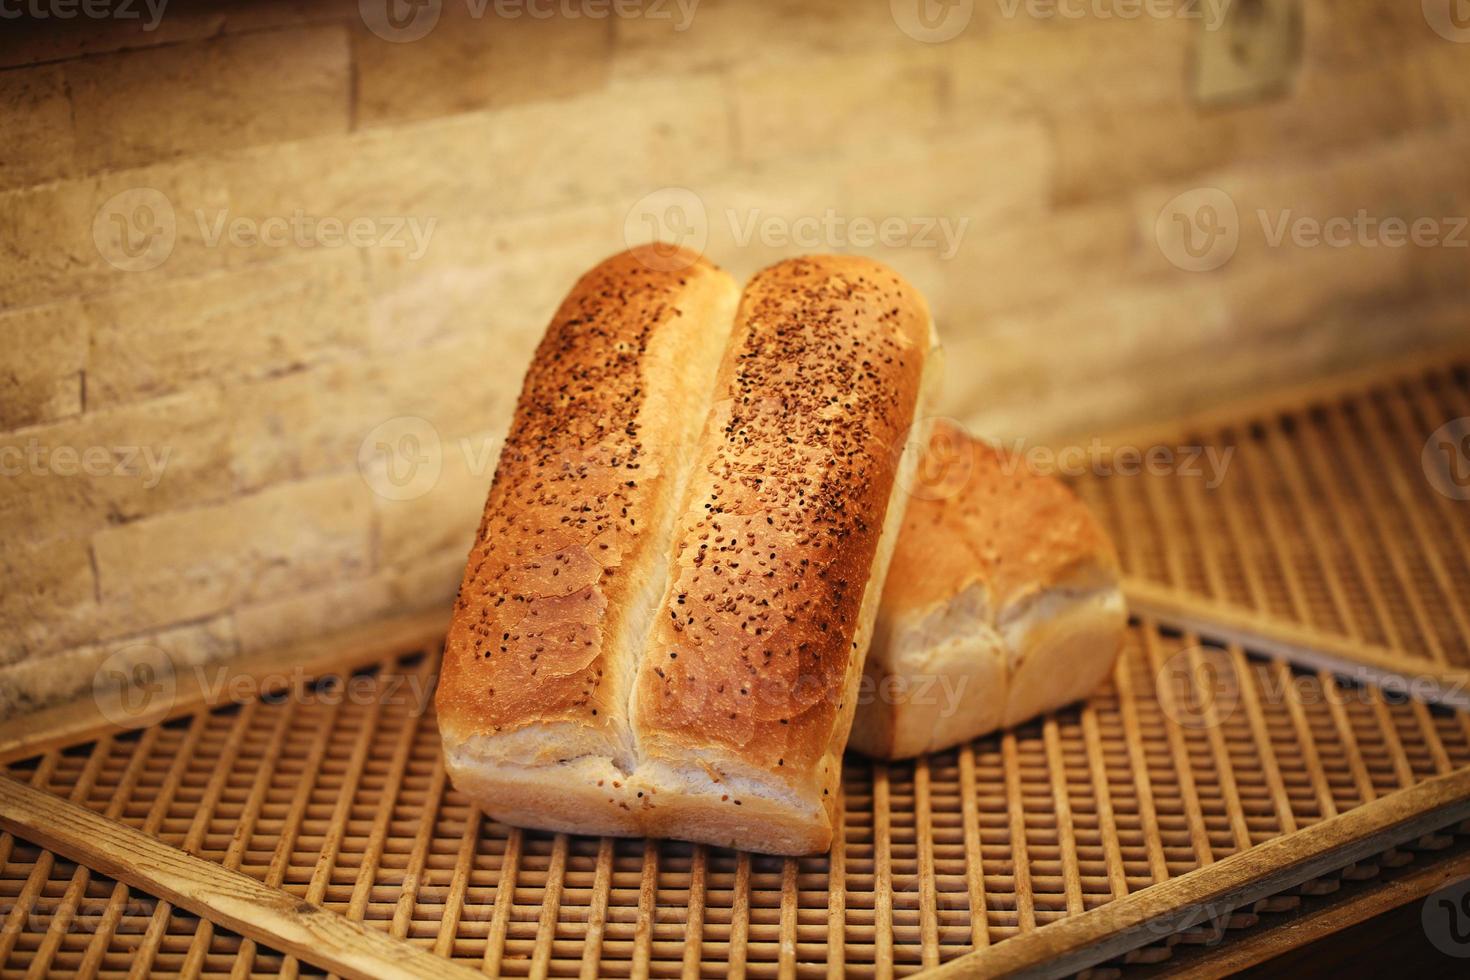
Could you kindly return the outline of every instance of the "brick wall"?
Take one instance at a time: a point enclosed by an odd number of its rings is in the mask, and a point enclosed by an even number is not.
[[[820,218],[817,248],[868,250],[903,270],[929,295],[950,352],[943,409],[986,434],[1042,436],[1117,428],[1464,335],[1468,252],[1446,247],[1272,244],[1255,215],[1441,218],[1470,213],[1470,46],[1440,35],[1410,0],[1304,0],[1305,58],[1289,97],[1235,108],[1198,110],[1189,95],[1190,57],[1201,23],[1178,17],[1103,18],[1106,0],[1069,5],[1080,17],[1038,17],[1003,0],[978,0],[958,37],[932,45],[906,36],[883,0],[723,0],[645,5],[641,16],[470,17],[466,0],[444,0],[438,24],[419,40],[392,44],[370,30],[355,3],[193,3],[152,23],[112,18],[0,24],[0,486],[0,715],[85,690],[104,658],[145,644],[187,661],[212,658],[450,599],[525,363],[558,298],[582,269],[657,225],[702,233],[711,256],[741,276],[805,246],[788,241]],[[1160,232],[1170,202],[1187,193],[1224,193],[1238,214],[1239,246],[1211,272],[1181,268]],[[389,480],[380,444],[433,458],[408,486]],[[910,240],[864,247],[855,221],[900,220]],[[969,219],[951,249],[933,229]]]

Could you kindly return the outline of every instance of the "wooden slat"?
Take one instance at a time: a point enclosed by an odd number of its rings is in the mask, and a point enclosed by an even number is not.
[[[411,648],[427,649],[441,641],[448,624],[448,612],[435,610],[368,624],[312,640],[259,653],[175,671],[176,690],[166,703],[147,714],[151,724],[189,715],[203,707],[227,706],[229,691],[248,690],[264,695],[282,692],[301,680],[364,667]],[[121,727],[107,720],[91,697],[0,722],[0,763],[52,747],[76,744]]]
[[[1470,816],[1470,770],[1462,770],[1385,797],[1317,825],[1312,832],[1279,837],[1205,867],[1097,909],[1048,925],[999,945],[961,957],[930,971],[930,977],[1059,977],[1075,973],[1209,917],[1234,909]]]
[[[0,824],[13,833],[235,931],[291,953],[308,962],[353,978],[472,978],[477,974],[256,881],[247,876],[185,853],[150,836],[80,806],[0,776]]]
[[[1377,915],[1419,900],[1470,875],[1470,853],[1461,852],[1452,858],[1423,862],[1407,873],[1341,899],[1333,899],[1322,908],[1291,916],[1289,921],[1250,931],[1205,951],[1170,971],[1171,980],[1199,980],[1231,976],[1274,957],[1364,922]]]
[[[1390,648],[1352,641],[1336,635],[1256,613],[1248,609],[1205,598],[1136,577],[1126,577],[1123,586],[1131,612],[1153,616],[1166,624],[1201,633],[1212,639],[1236,643],[1260,653],[1279,658],[1302,667],[1325,670],[1392,690],[1403,690],[1406,683],[1413,684],[1407,693],[1430,702],[1470,711],[1470,671],[1439,664],[1426,658],[1410,656]]]

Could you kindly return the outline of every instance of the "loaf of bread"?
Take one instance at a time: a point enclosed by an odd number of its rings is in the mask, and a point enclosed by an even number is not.
[[[637,251],[613,257],[583,277],[557,312],[530,368],[471,553],[446,642],[437,705],[447,768],[457,786],[493,817],[515,825],[581,833],[665,836],[786,854],[818,852],[830,843],[834,799],[862,664],[905,499],[898,472],[917,463],[917,451],[894,452],[911,440],[933,337],[931,318],[919,295],[884,266],[859,258],[821,257],[784,262],[757,275],[740,298],[731,278],[702,259],[672,262]]]
[[[1086,697],[1110,674],[1128,620],[1114,546],[1082,502],[1059,480],[1031,472],[1023,461],[970,438],[953,423],[936,422],[931,428],[921,471],[933,482],[916,484],[886,585],[851,740],[852,747],[874,756],[897,759],[940,750]]]

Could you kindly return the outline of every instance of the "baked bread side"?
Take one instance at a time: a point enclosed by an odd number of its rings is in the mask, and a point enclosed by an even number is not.
[[[663,591],[674,515],[720,357],[725,349],[739,292],[730,275],[689,253],[671,262],[662,245],[616,254],[584,275],[559,307],[530,365],[469,557],[446,642],[436,702],[448,769],[456,784],[495,818],[517,824],[594,833],[639,833],[640,823],[621,798],[598,790],[622,781],[637,763],[626,713],[630,688],[655,604]]]
[[[953,484],[910,502],[883,598],[851,745],[879,758],[904,758],[943,749],[1086,697],[1107,677],[1117,656],[1127,618],[1114,545],[1083,503],[1059,480],[1032,472],[1023,461],[970,438],[950,422],[937,422],[930,437],[930,453],[947,457],[933,468],[951,467]]]
[[[851,256],[822,256],[785,261],[760,273],[746,286],[674,537],[673,569],[647,645],[631,715],[641,775],[652,792],[647,811],[650,832],[781,853],[808,853],[829,846],[837,786],[861,669],[904,502],[899,471],[918,458],[895,450],[910,444],[935,336],[929,311],[917,291],[880,263]]]

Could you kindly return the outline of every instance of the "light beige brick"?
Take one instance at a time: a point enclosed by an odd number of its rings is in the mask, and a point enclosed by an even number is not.
[[[0,190],[64,178],[72,175],[75,149],[71,112],[61,68],[55,64],[0,73],[0,133],[5,133],[5,149],[0,154]]]
[[[308,254],[303,260],[273,263],[142,289],[105,294],[85,301],[93,332],[87,379],[89,406],[99,406],[154,396],[211,381],[232,384],[283,373],[366,352],[369,342],[364,266],[355,252],[339,249]]]
[[[1404,139],[1319,158],[1309,155],[1269,168],[1239,168],[1183,183],[1143,187],[1134,196],[1139,234],[1144,241],[1139,268],[1152,272],[1174,273],[1153,235],[1160,212],[1176,195],[1200,185],[1224,190],[1235,210],[1240,237],[1229,267],[1254,263],[1284,261],[1301,252],[1371,251],[1385,260],[1432,263],[1446,256],[1464,266],[1459,249],[1429,250],[1415,246],[1392,248],[1377,244],[1377,223],[1392,216],[1408,221],[1427,216],[1436,220],[1465,213],[1464,198],[1470,195],[1470,179],[1459,162],[1470,149],[1470,133],[1432,130]],[[1329,221],[1345,219],[1354,225],[1346,231],[1351,243],[1344,249],[1297,236],[1292,229],[1303,222],[1320,227]],[[1360,211],[1364,220],[1374,222],[1361,240],[1356,227]]]
[[[403,144],[379,134],[375,137],[326,137],[140,168],[0,194],[0,218],[9,233],[0,239],[0,305],[28,305],[78,294],[137,288],[217,270],[307,257],[325,251],[384,250],[418,254],[433,237],[436,210],[455,212],[466,182],[445,171],[437,184],[421,171],[424,182],[402,180],[399,165],[412,170],[416,161]],[[437,140],[408,140],[408,146],[427,145],[448,154],[456,137],[442,132]],[[140,264],[131,260],[139,255],[156,261]],[[481,213],[495,205],[488,199]]]
[[[1462,126],[1470,119],[1470,85],[1466,85],[1467,69],[1464,46],[1445,42],[1437,37],[1414,48],[1410,55],[1411,70],[1416,71],[1422,84],[1428,88],[1439,107],[1440,114],[1452,124]]]
[[[357,22],[360,17],[360,5],[352,0],[216,0],[211,6],[224,15],[223,33],[231,34],[346,21]]]
[[[1000,36],[980,35],[952,45],[953,98],[956,120],[967,126],[1004,115],[1044,120],[1057,142],[1055,191],[1058,202],[1069,203],[1111,196],[1151,180],[1173,180],[1243,162],[1288,160],[1329,149],[1387,139],[1436,120],[1436,106],[1411,57],[1391,52],[1364,64],[1307,61],[1288,97],[1207,111],[1194,106],[1188,84],[1188,60],[1197,24],[1177,18],[1129,20],[1085,18],[1056,29]]]
[[[1243,268],[1223,279],[1224,298],[1231,313],[1230,341],[1249,349],[1274,334],[1331,335],[1322,324],[1335,323],[1338,329],[1376,298],[1380,303],[1411,302],[1416,298],[1412,270],[1413,253],[1409,248],[1307,248],[1274,250],[1267,261]]]
[[[241,606],[234,613],[242,652],[253,652],[284,647],[303,639],[339,631],[355,625],[430,608],[443,608],[446,623],[463,570],[469,541],[462,546],[423,557],[406,565],[388,568],[369,577],[338,583],[269,601]]]
[[[941,292],[929,298],[941,314],[940,330],[968,332],[982,330],[976,319],[1084,292],[1097,292],[1138,273],[1136,253],[1143,247],[1135,213],[1127,201],[1106,201],[1055,210],[1035,219],[1011,221],[972,230],[962,241],[960,251],[950,265],[953,270],[969,270],[967,274],[948,275]]]
[[[345,27],[328,26],[247,34],[144,51],[101,56],[67,64],[66,71],[78,131],[87,135],[78,147],[79,165],[85,169],[116,168],[144,164],[179,156],[345,131],[349,121],[349,48]]]
[[[961,124],[996,123],[999,119],[1042,119],[1073,118],[1132,106],[1184,100],[1193,25],[1177,19],[1142,18],[1134,20],[1088,18],[1048,22],[1018,17],[1018,23],[1033,23],[1042,29],[1002,32],[970,31],[943,47],[951,77],[950,100],[956,120]]]
[[[333,581],[363,576],[370,566],[371,508],[368,491],[356,474],[343,475],[289,484],[213,506],[181,511],[101,531],[92,540],[103,601],[125,610],[139,628],[214,614],[235,604],[262,600]]]
[[[0,436],[0,465],[5,466],[6,478],[0,482],[0,527],[7,537],[34,541],[64,533],[74,533],[220,499],[232,493],[228,456],[228,415],[216,389],[202,390],[84,415],[70,420],[20,430]]]
[[[1291,99],[1205,112],[1177,99],[1138,105],[1126,110],[1069,117],[1057,121],[1058,158],[1057,197],[1066,202],[1110,194],[1137,184],[1143,175],[1165,181],[1243,163],[1300,160],[1325,151],[1390,140],[1434,121],[1436,109],[1409,63],[1386,59],[1372,67],[1304,73]]]
[[[440,607],[446,609],[446,619],[456,597],[465,570],[469,545],[467,541],[462,544],[422,558],[392,570],[392,586],[396,605],[403,609],[418,609]]]
[[[91,638],[96,617],[95,584],[87,535],[61,531],[60,535],[41,542],[27,541],[9,533],[0,535],[0,567],[7,587],[0,594],[0,664],[5,664],[70,643],[79,643]]]
[[[1003,120],[926,140],[901,141],[870,154],[855,155],[840,168],[845,206],[857,213],[880,217],[892,215],[968,217],[973,225],[987,228],[1034,219],[1049,210],[1055,160],[1052,138],[1038,119]]]
[[[374,503],[378,515],[380,563],[392,565],[408,563],[438,552],[459,548],[467,553],[480,519],[504,438],[504,429],[442,439],[439,454],[442,461],[439,478],[427,492],[410,499],[376,498]]]
[[[471,213],[445,215],[436,226],[427,252],[415,260],[402,251],[371,250],[366,254],[374,290],[371,321],[374,349],[385,352],[486,339],[493,340],[506,376],[519,376],[557,306],[575,282],[591,265],[628,246],[623,236],[624,218],[631,201],[554,211],[523,218],[491,218]]]
[[[32,305],[124,285],[131,287],[220,267],[231,258],[226,249],[208,247],[192,212],[198,208],[210,213],[228,207],[229,192],[220,169],[213,163],[200,161],[185,165],[170,165],[122,171],[95,178],[81,178],[0,193],[0,222],[7,230],[0,238],[0,306]],[[132,256],[160,260],[146,269],[130,263]]]
[[[1176,18],[1103,19],[1089,16],[1028,33],[976,37],[953,47],[955,116],[962,125],[1002,115],[1043,121],[1056,142],[1054,175],[1057,199],[1064,203],[1104,197],[1144,179],[1189,172],[1230,154],[1235,129],[1230,112],[1199,113],[1190,102],[1188,61],[1196,25]]]
[[[1080,429],[1104,433],[1115,420],[1160,397],[1160,375],[1186,374],[1168,355],[1171,349],[1228,335],[1230,324],[1219,278],[1201,277],[1176,283],[1136,284],[995,317],[976,329],[947,341],[943,413],[963,419],[980,435],[1043,438]],[[1065,351],[1065,356],[1037,357],[1036,351]],[[1204,372],[1196,372],[1190,383],[1198,385]],[[1076,329],[1079,322],[1088,324],[1085,332]]]
[[[564,98],[599,89],[607,80],[611,54],[612,26],[606,18],[572,17],[533,18],[527,15],[511,18],[496,16],[494,3],[485,6],[483,16],[473,16],[469,3],[444,3],[436,26],[423,38],[402,44],[378,38],[360,21],[353,32],[357,124],[363,127],[489,108]]]
[[[378,425],[400,416],[425,418],[446,438],[469,432],[504,429],[520,388],[521,369],[504,364],[491,338],[478,338],[475,342],[320,368],[233,390],[230,397],[236,419],[231,438],[231,466],[240,487],[248,488],[335,471],[356,470],[360,445]]]
[[[127,669],[135,656],[148,663],[158,663],[159,653],[177,672],[192,669],[233,656],[238,650],[233,624],[229,617],[219,617],[205,622],[163,629],[101,644],[90,644],[0,668],[0,718],[80,698],[90,697],[95,690],[116,686],[106,674],[99,676],[99,670]]]
[[[132,5],[135,16],[100,18],[75,17],[61,23],[51,18],[7,20],[5,24],[6,43],[0,46],[0,68],[58,61],[102,53],[172,44],[211,36],[220,30],[224,21],[223,15],[212,8],[203,9],[146,0]]]
[[[0,432],[36,423],[51,421],[78,414],[82,411],[82,373],[87,361],[87,326],[79,304],[75,300],[61,303],[0,314],[0,390]]]
[[[948,374],[944,401],[948,412],[974,423],[983,433],[1045,437],[1057,434],[1108,432],[1142,421],[1189,414],[1269,387],[1305,382],[1330,365],[1340,370],[1420,344],[1429,345],[1449,339],[1443,321],[1402,314],[1390,320],[1365,312],[1374,297],[1409,310],[1417,303],[1405,254],[1363,249],[1291,251],[1206,274],[1179,273],[1171,278],[1114,287],[1079,298],[987,320],[982,331],[954,339],[946,353],[951,367],[964,364],[964,372]],[[1033,352],[1064,347],[1067,357],[1038,359]]]
[[[690,217],[707,230],[706,255],[741,281],[779,260],[804,253],[842,251],[849,243],[852,216],[843,199],[841,184],[820,166],[797,160],[745,169],[717,180],[692,185],[698,197],[698,208],[691,207]],[[652,239],[652,229],[644,226],[642,241]],[[675,231],[666,218],[659,221],[669,232]]]
[[[394,607],[392,590],[387,576],[379,575],[334,583],[263,602],[243,605],[235,610],[234,616],[242,652],[251,653],[282,648],[311,637],[345,629],[389,615]]]
[[[723,80],[710,76],[691,76],[671,85],[665,81],[613,85],[595,94],[559,102],[553,115],[545,106],[527,105],[488,114],[492,152],[489,165],[508,211],[520,211],[595,202],[628,191],[695,183],[727,169],[733,157],[729,112]]]
[[[613,18],[616,38],[615,72],[618,77],[663,77],[742,65],[778,66],[812,57],[870,50],[874,59],[902,53],[917,45],[897,27],[885,3],[852,3],[847,0],[808,0],[802,3],[761,0],[739,3],[704,0],[681,7],[675,2],[648,6],[665,15]]]
[[[943,74],[938,54],[914,47],[878,61],[865,55],[834,55],[788,64],[774,71],[758,66],[737,69],[731,82],[741,158],[752,161],[832,155],[837,150],[882,144],[897,138],[932,133],[940,123]]]
[[[1207,276],[1160,283],[1134,284],[1068,298],[1060,302],[995,317],[965,335],[950,338],[947,345],[946,402],[961,412],[970,412],[988,400],[997,404],[1020,405],[1093,379],[1126,365],[1166,359],[1193,345],[1204,346],[1227,337],[1230,326],[1219,280]],[[1064,351],[1066,357],[1036,357],[1036,350]]]
[[[694,78],[675,86],[650,83],[628,84],[558,102],[471,113],[392,128],[374,128],[350,136],[304,140],[243,152],[226,161],[222,181],[229,189],[228,215],[256,219],[300,210],[315,216],[412,218],[423,226],[459,215],[507,216],[604,203],[623,194],[700,180],[727,167],[731,158],[728,115],[720,82],[714,78]]]
[[[1440,39],[1429,30],[1422,3],[1384,3],[1379,0],[1303,0],[1304,61],[1309,68],[1320,66],[1329,67],[1364,66],[1376,63],[1388,56],[1397,56],[1427,40],[1453,49],[1454,45]]]
[[[0,192],[0,223],[7,231],[0,239],[0,307],[22,306],[63,299],[104,275],[105,262],[91,239],[92,219],[101,198],[94,199],[95,190],[78,182],[65,182],[39,188]]]

